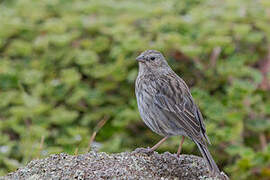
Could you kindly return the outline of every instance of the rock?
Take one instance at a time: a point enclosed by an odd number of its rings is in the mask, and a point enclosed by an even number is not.
[[[5,180],[14,179],[29,179],[33,180],[48,179],[61,179],[65,180],[72,179],[82,180],[87,179],[159,179],[167,180],[184,179],[190,180],[199,179],[220,179],[220,178],[211,176],[204,161],[201,157],[190,155],[182,155],[178,158],[174,155],[167,152],[160,154],[156,152],[149,154],[140,153],[136,151],[132,152],[126,152],[114,154],[107,154],[101,151],[100,153],[91,151],[90,153],[77,155],[68,155],[63,153],[52,155],[44,159],[33,160],[25,167],[19,169],[15,172],[11,173],[4,177],[0,178]]]

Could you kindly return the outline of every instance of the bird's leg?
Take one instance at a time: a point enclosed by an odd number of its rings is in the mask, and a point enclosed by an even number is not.
[[[177,153],[177,157],[179,157],[181,152],[182,147],[185,137],[183,135],[180,143],[179,146]]]
[[[160,140],[157,144],[152,147],[149,151],[152,152],[158,148],[161,144],[167,140],[168,136],[165,136],[164,138]]]
[[[165,140],[169,137],[167,136],[166,136],[162,139],[155,145],[151,148],[146,148],[148,149],[143,148],[139,148],[135,149],[135,151],[133,152],[138,153],[143,153],[150,154],[155,150],[165,141],[167,141]]]

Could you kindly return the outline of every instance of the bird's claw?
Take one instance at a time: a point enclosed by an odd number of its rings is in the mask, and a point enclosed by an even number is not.
[[[153,151],[149,148],[138,148],[134,150],[134,153],[141,153],[149,155],[150,155],[155,151]]]

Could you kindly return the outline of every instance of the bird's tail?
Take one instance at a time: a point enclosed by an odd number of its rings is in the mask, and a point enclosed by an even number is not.
[[[195,141],[195,142],[197,145],[200,151],[207,163],[210,171],[211,172],[215,174],[220,174],[220,171],[214,160],[211,155],[206,145],[202,145],[201,143]]]

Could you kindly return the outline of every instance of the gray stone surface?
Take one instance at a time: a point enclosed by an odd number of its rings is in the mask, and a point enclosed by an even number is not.
[[[182,155],[178,158],[173,154],[166,152],[162,154],[155,152],[153,154],[149,155],[135,151],[133,152],[126,152],[115,154],[108,154],[101,152],[92,152],[90,153],[78,155],[77,156],[64,154],[64,153],[52,155],[47,158],[34,160],[30,162],[27,166],[19,169],[15,172],[11,173],[4,177],[0,178],[1,179],[16,179],[20,180],[22,179],[33,180],[54,179],[52,180],[65,179],[65,180],[72,179],[82,180],[85,179],[128,179],[181,179],[218,179],[211,176],[203,159],[199,157],[191,155]]]

